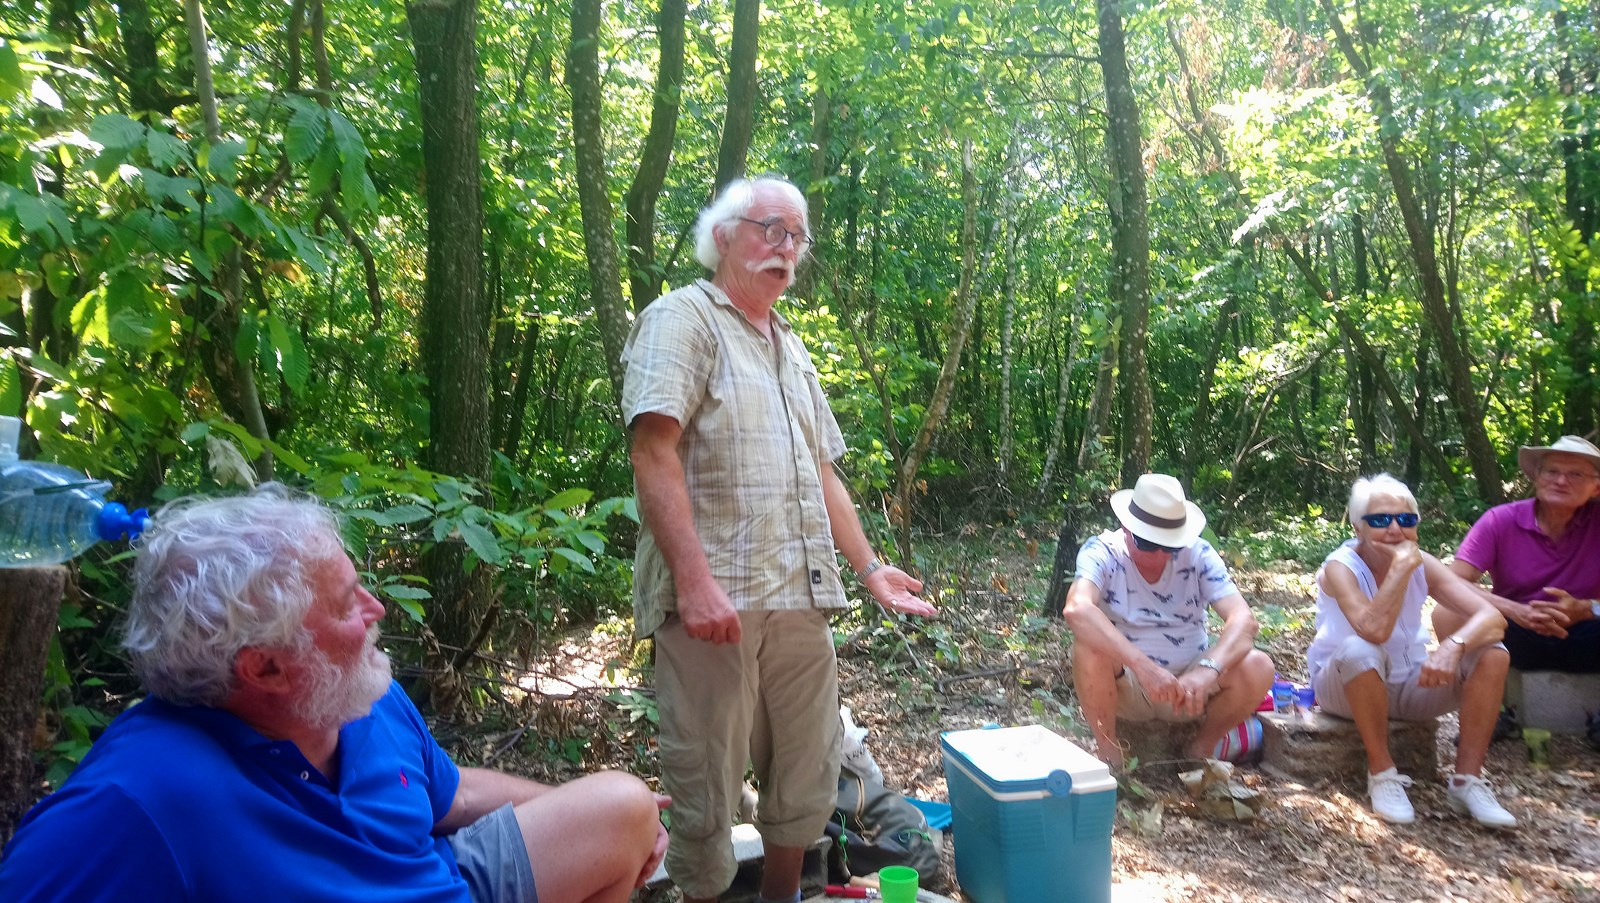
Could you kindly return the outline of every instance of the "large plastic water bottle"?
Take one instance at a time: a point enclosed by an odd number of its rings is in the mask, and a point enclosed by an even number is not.
[[[52,463],[19,460],[17,450],[22,422],[17,418],[0,416],[0,568],[37,567],[61,563],[78,555],[98,541],[137,537],[149,521],[144,508],[130,513],[122,504],[104,500],[109,483],[92,479],[71,468]]]

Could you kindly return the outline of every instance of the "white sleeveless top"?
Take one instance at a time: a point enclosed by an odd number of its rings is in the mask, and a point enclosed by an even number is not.
[[[1323,571],[1332,563],[1336,562],[1348,568],[1355,576],[1360,589],[1369,600],[1375,596],[1378,586],[1371,570],[1356,552],[1357,540],[1352,538],[1328,555],[1318,575],[1318,605],[1315,636],[1307,654],[1308,669],[1313,682],[1345,639],[1357,635],[1335,598],[1323,588]],[[1380,644],[1390,657],[1389,683],[1405,681],[1418,673],[1426,657],[1431,632],[1423,620],[1422,611],[1429,592],[1423,567],[1419,566],[1411,575],[1396,623],[1388,640]]]

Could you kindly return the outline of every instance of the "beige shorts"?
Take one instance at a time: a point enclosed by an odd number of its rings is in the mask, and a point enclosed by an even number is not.
[[[1474,649],[1463,656],[1454,680],[1445,686],[1423,687],[1419,685],[1420,671],[1400,680],[1392,677],[1390,656],[1382,647],[1353,635],[1344,640],[1313,681],[1313,688],[1317,703],[1324,711],[1346,718],[1354,717],[1346,692],[1346,683],[1368,671],[1376,671],[1387,688],[1390,719],[1408,721],[1433,719],[1459,708],[1463,685],[1488,648],[1504,648],[1502,644]]]
[[[1116,679],[1118,702],[1117,714],[1121,718],[1132,721],[1191,722],[1201,720],[1203,713],[1191,715],[1178,713],[1169,704],[1153,702],[1147,695],[1131,668],[1125,667]],[[1218,688],[1215,684],[1210,695],[1215,696]]]
[[[730,830],[739,802],[747,764],[752,766],[761,791],[756,826],[766,845],[804,848],[821,837],[834,809],[839,773],[841,727],[833,639],[827,612],[816,610],[741,612],[742,641],[737,645],[716,645],[688,637],[676,613],[654,632],[662,788],[672,796],[670,841],[665,860],[668,874],[688,897],[716,898],[732,884],[736,869]]]

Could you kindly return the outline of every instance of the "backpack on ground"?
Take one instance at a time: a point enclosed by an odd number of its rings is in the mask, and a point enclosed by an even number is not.
[[[943,843],[943,833],[928,826],[924,813],[898,793],[847,768],[841,768],[835,814],[827,829],[827,836],[833,840],[829,854],[830,880],[844,882],[853,876],[866,876],[890,865],[908,866],[917,869],[924,887],[931,884],[940,872]]]

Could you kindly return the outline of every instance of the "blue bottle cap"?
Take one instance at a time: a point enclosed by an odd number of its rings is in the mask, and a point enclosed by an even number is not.
[[[130,541],[138,537],[149,524],[148,510],[140,508],[130,513],[122,503],[109,502],[100,511],[96,520],[96,533],[102,541],[117,541],[126,536]]]

